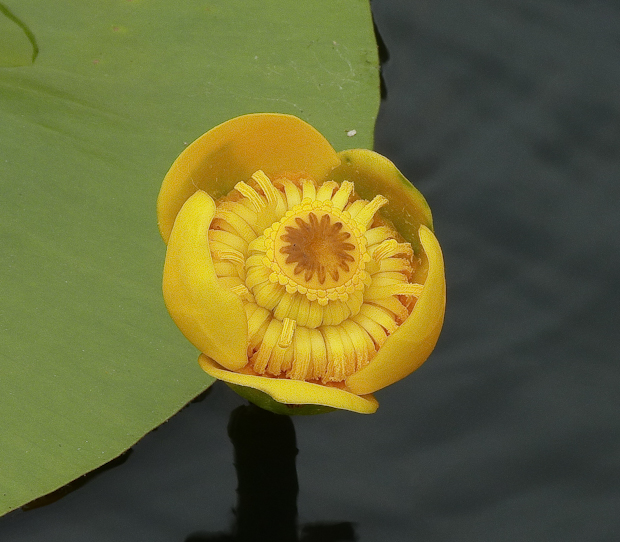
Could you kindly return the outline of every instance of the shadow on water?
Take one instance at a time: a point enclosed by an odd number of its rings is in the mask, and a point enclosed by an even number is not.
[[[237,505],[234,511],[235,519],[229,533],[196,532],[187,537],[184,542],[250,542],[262,540],[273,542],[351,542],[357,540],[353,524],[349,522],[312,524],[299,527],[297,521],[297,506],[298,484],[295,460],[298,452],[294,426],[290,417],[271,413],[254,406],[240,406],[232,412],[227,430],[235,451],[235,465],[238,481],[237,492],[238,496]]]
[[[383,102],[387,99],[387,87],[383,73],[383,69],[390,57],[388,49],[373,16],[373,28],[377,46],[379,62],[380,93],[380,97]]]
[[[26,512],[32,510],[55,503],[62,498],[85,485],[103,473],[109,470],[124,464],[133,452],[131,448],[116,458],[106,463],[100,467],[78,478],[56,490],[48,494],[42,496],[24,505],[21,509]]]

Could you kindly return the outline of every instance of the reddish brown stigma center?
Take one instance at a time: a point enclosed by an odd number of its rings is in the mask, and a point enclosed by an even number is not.
[[[342,231],[344,225],[339,221],[331,222],[330,214],[322,214],[320,221],[312,211],[308,216],[308,222],[299,217],[294,218],[297,227],[289,226],[285,227],[287,233],[280,236],[281,240],[288,244],[280,248],[280,252],[287,255],[286,264],[296,264],[293,271],[296,276],[304,272],[304,280],[308,283],[316,274],[319,284],[324,285],[328,272],[334,282],[340,279],[340,269],[348,273],[350,269],[349,264],[356,260],[351,253],[356,247],[348,241],[352,235],[347,231]]]

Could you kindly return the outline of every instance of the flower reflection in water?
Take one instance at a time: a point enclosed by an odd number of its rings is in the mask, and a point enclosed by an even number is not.
[[[297,506],[298,484],[295,461],[298,452],[293,422],[289,416],[274,414],[251,404],[239,407],[231,413],[228,430],[235,452],[235,464],[238,480],[238,501],[234,512],[235,521],[229,533],[195,533],[186,538],[185,542],[351,542],[358,540],[351,522],[310,524],[299,527],[297,523]]]

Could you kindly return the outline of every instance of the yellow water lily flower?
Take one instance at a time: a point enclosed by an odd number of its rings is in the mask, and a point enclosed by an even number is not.
[[[165,304],[179,329],[202,352],[198,363],[207,372],[258,404],[278,412],[304,413],[336,408],[365,413],[373,413],[378,405],[372,393],[405,377],[419,367],[432,352],[442,327],[445,303],[445,280],[441,248],[433,233],[431,213],[425,200],[388,159],[374,152],[361,149],[336,152],[321,134],[297,117],[280,114],[254,114],[237,117],[210,130],[185,149],[165,176],[158,200],[158,225],[167,247],[163,284]]]

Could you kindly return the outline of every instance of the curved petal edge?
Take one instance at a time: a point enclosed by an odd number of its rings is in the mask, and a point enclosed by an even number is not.
[[[184,335],[202,352],[207,353],[224,366],[232,370],[239,370],[247,364],[247,322],[241,299],[235,294],[219,285],[209,250],[208,229],[215,212],[214,200],[206,192],[198,191],[187,200],[177,216],[169,239],[164,267],[163,290],[165,303],[172,318]]]
[[[267,394],[279,403],[303,405],[319,405],[367,414],[374,413],[378,407],[378,403],[372,395],[366,395],[360,396],[342,389],[308,382],[246,374],[229,371],[220,366],[213,360],[203,354],[199,358],[200,367],[211,376],[230,384],[252,388]]]
[[[431,210],[425,198],[408,180],[389,159],[373,151],[365,149],[354,149],[338,152],[341,164],[331,172],[330,177],[339,182],[346,180],[354,182],[358,194],[363,198],[369,200],[376,194],[381,194],[387,198],[389,202],[387,206],[383,207],[381,212],[384,217],[391,221],[402,236],[411,244],[416,254],[420,253],[420,243],[418,239],[418,230],[422,224],[432,230],[433,226]]]
[[[276,113],[256,113],[236,117],[221,124],[208,131],[188,146],[177,158],[164,178],[157,202],[158,225],[163,239],[167,242],[177,214],[187,199],[197,190],[204,190],[217,199],[231,190],[238,181],[246,181],[259,168],[269,176],[286,171],[303,171],[317,180],[322,179],[341,161],[330,143],[313,127],[295,116]]]
[[[429,357],[437,342],[443,324],[446,299],[446,289],[443,256],[438,242],[432,231],[425,226],[421,226],[419,232],[420,241],[428,260],[428,272],[423,290],[410,316],[393,334],[388,337],[369,365],[349,377],[346,381],[347,387],[356,394],[365,394],[372,393],[389,385],[405,377],[418,368]]]

